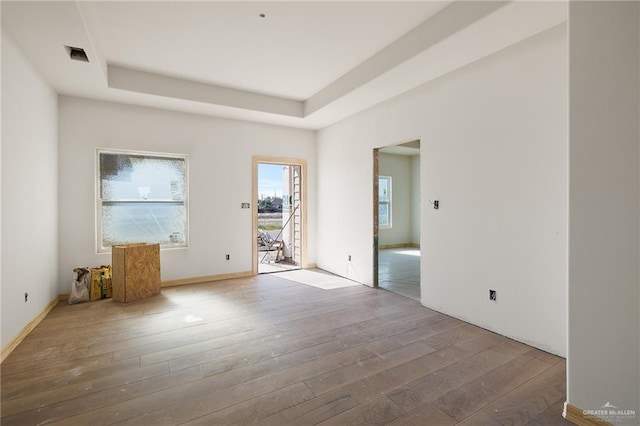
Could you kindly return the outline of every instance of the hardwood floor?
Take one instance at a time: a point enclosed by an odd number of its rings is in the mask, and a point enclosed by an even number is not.
[[[164,289],[161,295],[123,305],[108,300],[76,305],[59,304],[1,365],[1,424],[25,426],[49,423],[64,425],[248,425],[334,425],[357,424],[428,425],[569,425],[560,415],[565,397],[565,360],[420,306],[415,300],[362,286],[325,290],[269,275]]]

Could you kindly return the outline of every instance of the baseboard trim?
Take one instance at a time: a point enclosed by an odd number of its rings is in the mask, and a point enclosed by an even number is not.
[[[161,287],[167,287],[183,285],[194,284],[238,278],[242,278],[252,276],[254,275],[253,271],[244,271],[235,273],[221,274],[206,276],[194,277],[174,280],[162,281],[161,283]]]
[[[415,243],[400,243],[398,244],[381,245],[377,248],[380,250],[390,249],[401,248],[420,248],[420,245]]]
[[[305,269],[315,269],[317,268],[317,264],[315,263],[309,263],[311,264],[307,264],[304,268]]]
[[[10,354],[29,334],[46,316],[60,301],[60,296],[56,296],[53,300],[51,300],[37,316],[33,319],[9,342],[5,348],[2,348],[0,355],[0,365]]]
[[[610,423],[591,415],[585,417],[583,410],[565,401],[565,405],[563,415],[565,419],[578,426],[615,426]]]

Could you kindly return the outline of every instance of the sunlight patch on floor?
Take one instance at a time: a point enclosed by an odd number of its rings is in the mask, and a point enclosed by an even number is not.
[[[311,271],[309,270],[297,270],[279,273],[277,277],[327,290],[361,285],[361,284],[335,275]]]

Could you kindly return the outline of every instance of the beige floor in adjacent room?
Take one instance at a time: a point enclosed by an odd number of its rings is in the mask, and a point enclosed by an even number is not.
[[[385,249],[379,251],[379,257],[378,261],[379,287],[402,295],[420,301],[420,250],[413,248],[397,248],[395,249]]]
[[[76,305],[58,304],[1,365],[1,422],[2,426],[47,424],[66,425],[262,425],[316,425],[375,424],[437,426],[466,425],[568,425],[561,415],[565,392],[565,360],[420,306],[415,300],[357,284],[328,290],[339,282],[303,276],[312,286],[275,274],[210,283],[164,288],[161,295],[126,304],[106,300]]]

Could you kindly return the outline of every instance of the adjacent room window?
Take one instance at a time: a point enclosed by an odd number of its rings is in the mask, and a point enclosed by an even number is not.
[[[160,243],[162,247],[187,247],[187,197],[188,167],[186,155],[163,154],[119,151],[106,151],[98,150],[97,229],[98,252],[108,252],[113,245],[141,242]]]
[[[379,228],[391,228],[392,224],[392,210],[391,206],[392,194],[392,177],[388,176],[379,176],[379,183],[378,187],[379,191],[379,196],[378,200],[379,206]]]

